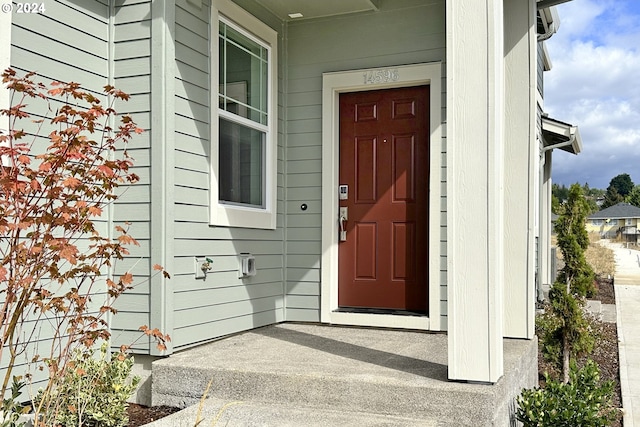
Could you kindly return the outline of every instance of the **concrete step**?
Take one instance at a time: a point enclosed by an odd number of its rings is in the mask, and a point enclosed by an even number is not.
[[[615,304],[602,304],[601,301],[595,300],[587,300],[586,308],[588,312],[594,315],[597,319],[607,323],[616,323],[617,318],[616,313],[616,308]]]
[[[603,322],[612,323],[617,323],[617,318],[616,305],[614,304],[602,304],[601,313],[601,319]]]
[[[166,359],[154,362],[152,370],[152,404],[185,407],[197,404],[211,380],[209,396],[222,402],[237,401],[250,402],[249,408],[259,407],[290,408],[294,413],[285,414],[295,420],[295,412],[334,411],[337,418],[351,414],[418,419],[425,425],[488,426],[509,425],[514,408],[514,398],[523,388],[537,385],[537,350],[535,341],[505,340],[504,362],[505,375],[494,385],[453,382],[447,380],[447,335],[404,331],[333,327],[307,324],[281,324],[251,331],[172,355]],[[338,424],[333,425],[377,425],[373,424]],[[254,425],[284,425],[264,423]]]
[[[438,427],[437,423],[415,418],[356,412],[349,412],[300,406],[296,407],[270,403],[243,402],[226,401],[215,398],[210,398],[203,401],[202,405],[198,403],[171,415],[146,425],[148,427],[194,427],[196,420],[201,420],[200,425],[204,426],[219,425],[229,427],[267,426],[290,427],[364,426],[387,427]]]
[[[602,304],[601,301],[597,300],[587,300],[586,303],[586,307],[587,311],[596,317],[596,318],[601,319]]]

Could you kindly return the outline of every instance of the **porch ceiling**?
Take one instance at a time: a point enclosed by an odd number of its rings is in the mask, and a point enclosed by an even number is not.
[[[343,0],[256,0],[256,2],[262,5],[283,20],[288,20],[307,19],[345,14],[357,12],[372,11],[378,10],[379,0],[351,0],[347,1]],[[290,14],[302,14],[302,17],[291,17]]]

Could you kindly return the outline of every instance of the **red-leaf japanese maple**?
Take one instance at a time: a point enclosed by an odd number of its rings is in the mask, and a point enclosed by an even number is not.
[[[139,179],[132,171],[133,163],[125,147],[133,135],[143,131],[127,116],[118,116],[114,108],[114,102],[128,99],[128,95],[110,86],[104,87],[104,94],[99,96],[82,89],[79,83],[52,82],[51,89],[36,81],[34,72],[20,78],[14,70],[8,68],[2,75],[2,81],[10,93],[11,107],[0,111],[9,128],[0,137],[0,338],[0,360],[7,368],[1,390],[3,396],[17,359],[37,337],[38,321],[54,327],[50,355],[34,357],[35,361],[46,360],[52,378],[62,369],[71,349],[78,345],[92,346],[97,340],[109,339],[108,315],[114,314],[113,301],[132,286],[133,276],[128,272],[119,277],[112,277],[113,263],[128,254],[127,246],[139,244],[128,232],[128,227],[116,226],[117,237],[104,237],[99,233],[98,221],[107,206],[117,198],[116,190],[119,185],[136,183]],[[42,103],[54,118],[24,122]],[[165,348],[166,336],[154,329],[150,335],[146,329],[142,332],[156,339],[160,348]],[[92,304],[92,299],[105,298],[107,300]]]

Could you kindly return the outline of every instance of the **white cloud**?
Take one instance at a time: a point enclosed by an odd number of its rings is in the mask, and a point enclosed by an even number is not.
[[[592,187],[606,188],[611,178],[621,173],[628,173],[640,184],[640,87],[635,80],[640,74],[640,52],[638,44],[640,37],[640,6],[636,0],[607,0],[603,1],[576,0],[557,7],[562,21],[559,32],[547,42],[553,68],[545,74],[545,110],[553,117],[579,126],[583,142],[583,151],[578,157],[559,153],[555,157],[553,178],[555,182],[565,184],[589,182]]]

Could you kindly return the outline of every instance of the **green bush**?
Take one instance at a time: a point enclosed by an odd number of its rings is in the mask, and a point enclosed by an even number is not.
[[[30,406],[21,404],[18,400],[22,395],[22,390],[25,385],[25,381],[20,377],[14,376],[11,388],[11,397],[4,398],[2,401],[2,406],[0,410],[0,427],[22,427],[26,424],[20,417],[25,414],[29,413],[31,409]]]
[[[46,425],[58,424],[64,426],[110,427],[122,427],[128,425],[127,406],[127,401],[138,385],[140,378],[136,376],[128,380],[134,360],[121,352],[108,355],[108,344],[104,343],[100,350],[97,358],[94,351],[77,350],[73,353],[72,360],[68,362],[63,373],[48,392],[42,393],[38,396],[36,403],[42,406],[43,417]]]
[[[570,381],[566,384],[561,381],[553,380],[546,376],[547,381],[544,388],[524,389],[518,399],[517,419],[523,423],[524,427],[600,427],[610,425],[618,416],[617,410],[613,405],[612,398],[614,385],[613,381],[601,382],[599,370],[596,363],[590,360],[583,368],[579,370],[573,363],[570,372]]]
[[[564,353],[563,340],[563,334],[571,344],[567,349],[570,359],[592,353],[597,339],[594,329],[592,317],[586,315],[584,308],[584,301],[567,292],[566,286],[559,282],[555,282],[551,288],[549,301],[545,305],[544,313],[536,317],[536,333],[539,338],[539,343],[544,359],[554,367],[553,375],[563,372],[563,357]]]

